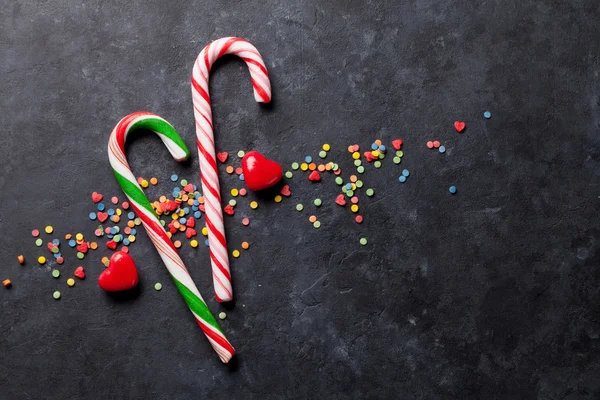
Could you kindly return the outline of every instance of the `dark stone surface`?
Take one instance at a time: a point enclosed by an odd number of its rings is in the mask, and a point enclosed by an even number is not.
[[[189,1],[10,1],[4,0],[0,20],[0,104],[2,135],[1,277],[13,279],[14,288],[0,291],[0,399],[374,398],[433,399],[599,399],[600,232],[597,215],[600,179],[600,34],[598,1],[315,1],[211,2]],[[240,203],[236,216],[226,220],[230,244],[251,240],[251,250],[232,262],[236,303],[227,307],[214,303],[207,248],[185,248],[180,252],[213,311],[229,313],[222,326],[239,353],[230,367],[221,364],[194,322],[144,232],[131,248],[142,276],[139,294],[121,299],[108,298],[96,285],[104,249],[85,258],[88,278],[69,289],[63,281],[79,263],[69,249],[59,282],[34,260],[46,250],[35,248],[29,230],[52,223],[58,234],[80,231],[92,236],[90,193],[121,194],[109,168],[105,147],[111,130],[121,117],[136,110],[151,110],[170,120],[191,147],[195,143],[189,79],[193,60],[208,41],[230,35],[248,38],[262,53],[271,74],[274,97],[272,107],[261,107],[254,102],[245,65],[232,57],[218,65],[211,77],[217,147],[221,150],[257,149],[288,166],[327,142],[334,146],[329,158],[341,164],[346,176],[353,170],[345,147],[355,142],[367,147],[374,139],[405,139],[404,166],[412,171],[407,184],[397,183],[400,169],[387,158],[379,171],[369,167],[362,180],[377,191],[375,198],[360,200],[365,224],[355,225],[349,211],[331,204],[338,190],[330,175],[318,186],[297,175],[292,180],[293,197],[280,204],[261,199],[259,210],[249,211],[248,198]],[[196,154],[189,163],[177,166],[153,134],[140,134],[129,147],[129,156],[137,175],[161,177],[161,185],[150,193],[167,193],[172,170],[198,184]],[[307,222],[316,195],[326,200],[318,213],[324,226],[317,231]],[[445,156],[428,150],[424,142],[437,137],[449,148]],[[451,126],[456,119],[467,121],[467,131],[459,136]],[[240,182],[222,174],[223,194]],[[246,214],[252,217],[252,228],[243,228],[238,221]],[[26,267],[15,262],[18,253],[27,255]],[[64,295],[57,303],[50,295],[58,288]],[[302,215],[294,210],[297,201],[307,205]],[[361,235],[370,238],[367,247],[357,244]],[[151,289],[158,280],[165,286],[160,293]],[[447,192],[452,183],[459,188],[455,197]],[[486,109],[494,114],[490,121],[481,118]]]

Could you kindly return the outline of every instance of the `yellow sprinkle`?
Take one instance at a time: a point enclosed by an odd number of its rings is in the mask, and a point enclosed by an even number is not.
[[[354,183],[352,183],[352,189],[353,191],[356,190],[356,184]]]
[[[173,235],[169,232],[166,232],[167,235],[170,239],[172,236]]]
[[[356,204],[353,204],[351,207],[351,211],[355,213],[358,212],[359,208],[360,207]]]
[[[253,210],[254,209],[258,208],[258,202],[254,201],[253,200],[250,204],[250,206]]]
[[[42,265],[46,263],[46,258],[43,256],[39,256],[38,258],[38,262],[41,266]]]
[[[144,180],[141,181],[141,187],[144,188],[148,188],[149,184],[149,182],[148,181],[144,179]]]
[[[330,151],[331,148],[329,144],[325,143],[327,144],[323,144],[322,149],[325,151]]]
[[[179,214],[180,218],[181,217],[185,215],[185,211],[182,209],[181,209],[178,214]]]
[[[53,231],[54,230],[52,226],[48,225],[50,226],[46,226],[45,228],[45,232],[48,234],[51,234]]]
[[[231,191],[231,195],[234,197],[238,196],[239,192],[238,189],[234,188]]]
[[[179,219],[179,217],[177,213],[172,213],[174,214],[171,214],[172,219],[175,220]]]
[[[358,152],[354,152],[352,155],[353,159],[358,160],[356,159],[360,159],[360,153]]]
[[[72,278],[68,278],[67,281],[67,285],[71,287],[75,285],[75,280]]]
[[[135,242],[136,238],[137,237],[133,235],[129,235],[128,238],[128,239],[131,243]]]
[[[83,240],[84,237],[82,233],[77,233],[76,236],[75,235],[77,241],[79,241]]]
[[[280,195],[276,195],[274,199],[276,203],[280,203],[282,200],[282,196]]]
[[[308,169],[308,164],[306,163],[302,163],[300,167],[302,171],[307,171]]]
[[[195,240],[190,241],[190,243],[191,247],[195,248],[198,247],[198,243],[199,244],[197,240],[193,239]]]
[[[203,235],[206,236],[208,235],[208,231],[207,227],[203,227],[201,232],[202,232]]]
[[[232,251],[232,255],[234,258],[238,258],[240,255],[239,249],[238,251],[237,249]]]
[[[119,208],[116,209],[116,214],[117,216],[121,216],[122,214],[122,210]]]
[[[371,152],[372,156],[377,157],[379,156],[379,151],[375,150]]]

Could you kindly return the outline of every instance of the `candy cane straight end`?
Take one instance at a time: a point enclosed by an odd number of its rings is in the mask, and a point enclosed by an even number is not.
[[[112,131],[108,145],[109,160],[115,176],[123,191],[129,200],[131,206],[142,221],[147,233],[172,277],[173,281],[185,300],[196,321],[203,331],[215,351],[223,362],[228,362],[236,352],[226,338],[204,301],[173,244],[156,215],[148,199],[137,182],[130,168],[125,153],[125,141],[131,132],[138,129],[148,129],[154,131],[161,139],[172,155],[177,160],[183,160],[189,157],[189,151],[182,139],[171,125],[165,120],[154,114],[146,112],[137,112],[123,118]]]

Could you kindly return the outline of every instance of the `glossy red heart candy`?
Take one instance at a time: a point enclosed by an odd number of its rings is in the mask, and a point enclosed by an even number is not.
[[[317,182],[321,180],[321,177],[318,171],[314,170],[315,171],[312,171],[308,178],[310,181]]]
[[[224,209],[223,211],[227,214],[230,215],[234,215],[235,211],[233,207],[229,203]]]
[[[129,254],[119,251],[113,254],[110,259],[109,266],[102,273],[98,279],[99,286],[104,290],[108,292],[115,292],[128,290],[133,288],[138,285],[139,279],[138,272],[134,260]]]
[[[273,186],[282,178],[283,172],[282,167],[276,162],[268,159],[258,152],[256,151],[250,151],[243,156],[242,163],[242,168],[244,176],[244,180],[249,189],[255,191],[259,191]]]

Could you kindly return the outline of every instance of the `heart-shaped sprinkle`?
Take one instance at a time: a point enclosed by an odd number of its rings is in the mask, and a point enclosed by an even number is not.
[[[191,228],[187,228],[185,232],[185,235],[187,239],[191,239],[193,237],[197,235],[197,233],[195,229]]]
[[[256,151],[250,151],[243,156],[242,163],[242,171],[244,176],[244,180],[246,184],[251,190],[256,191],[262,190],[273,186],[282,178],[283,172],[282,167],[274,161],[268,159],[258,152]]]
[[[401,139],[397,139],[392,141],[392,146],[393,146],[395,150],[401,150],[403,142]]]
[[[291,194],[290,186],[288,185],[284,185],[281,190],[280,193],[280,194],[284,196],[289,197]]]
[[[84,242],[82,243],[75,248],[80,252],[84,253],[84,254],[88,252],[89,246],[87,242]]]
[[[184,186],[183,190],[188,193],[192,193],[194,192],[194,188],[193,184],[189,183],[188,184]]]
[[[81,266],[78,266],[74,272],[74,276],[78,277],[80,279],[84,279],[85,277],[85,271],[83,267]]]
[[[114,253],[110,259],[108,267],[104,270],[98,279],[99,286],[104,290],[108,292],[117,292],[131,289],[137,285],[139,281],[138,272],[135,263],[130,255],[122,251]]]
[[[367,161],[368,162],[372,162],[375,158],[370,151],[368,152],[366,152],[363,154],[365,158]]]
[[[108,219],[109,215],[107,213],[103,212],[98,212],[97,215],[97,219],[102,223],[106,221]]]
[[[466,123],[461,121],[455,121],[454,124],[455,129],[460,133],[461,132],[465,129],[466,125]]]
[[[117,242],[112,241],[114,240],[109,240],[106,244],[107,248],[112,249],[110,250],[115,250],[117,247]]]
[[[99,193],[95,192],[93,192],[92,195],[92,200],[94,203],[98,203],[99,202],[103,199],[103,195]]]
[[[345,206],[346,204],[346,202],[344,194],[339,194],[336,198],[335,202],[339,205],[341,206]]]
[[[193,228],[195,227],[195,219],[193,217],[189,217],[185,223],[186,227]]]
[[[310,181],[317,182],[321,180],[321,177],[318,171],[314,170],[315,171],[312,171],[308,178]]]
[[[228,153],[226,152],[219,152],[221,153],[217,153],[217,158],[221,163],[225,163],[228,157]]]
[[[174,223],[177,221],[173,220],[172,222],[168,224],[169,231],[171,234],[175,234],[178,230]]]
[[[235,212],[233,207],[232,206],[228,204],[224,209],[224,212],[229,215],[234,215]]]

